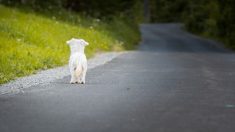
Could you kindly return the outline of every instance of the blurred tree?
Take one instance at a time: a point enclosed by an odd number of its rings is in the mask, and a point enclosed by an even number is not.
[[[128,17],[132,18],[139,17],[143,12],[143,0],[105,0],[107,1],[101,0],[44,0],[0,0],[0,2],[6,5],[23,5],[32,7],[33,9],[40,10],[44,10],[52,8],[63,8],[74,11],[83,13],[90,16],[102,18],[103,17],[107,18],[110,17],[124,14]]]
[[[149,22],[150,20],[150,5],[149,0],[144,0],[144,12],[145,22]]]

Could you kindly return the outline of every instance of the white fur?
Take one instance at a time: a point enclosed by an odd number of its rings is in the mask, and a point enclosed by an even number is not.
[[[70,46],[71,53],[69,61],[69,67],[71,75],[71,79],[70,83],[78,83],[85,84],[85,80],[87,69],[87,61],[86,57],[84,53],[85,46],[89,45],[87,44],[89,43],[82,39],[78,39],[72,38],[72,39],[67,41],[66,43]]]

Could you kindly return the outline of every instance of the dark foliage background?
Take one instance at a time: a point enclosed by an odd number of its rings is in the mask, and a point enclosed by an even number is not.
[[[182,22],[186,24],[186,29],[192,32],[208,37],[214,38],[218,40],[222,41],[229,47],[235,49],[235,0],[151,0],[151,22]]]
[[[121,13],[129,13],[128,15],[132,15],[130,13],[133,13],[133,9],[135,9],[135,6],[142,4],[142,0],[0,0],[3,4],[12,6],[13,5],[23,5],[30,6],[36,10],[46,9],[55,8],[63,8],[74,11],[79,12],[81,12],[91,16],[100,17],[106,17],[114,15],[117,15]]]
[[[150,6],[151,22],[180,22],[184,23],[187,30],[200,35],[207,37],[214,38],[223,42],[229,47],[235,49],[235,43],[234,45],[235,37],[235,0],[149,0]],[[138,25],[133,23],[138,23],[142,21],[143,17],[143,6],[144,0],[0,0],[2,4],[9,5],[24,5],[29,6],[36,10],[49,10],[52,8],[62,8],[73,11],[78,12],[84,15],[104,19],[111,19],[115,16],[119,16],[126,19],[132,25]]]

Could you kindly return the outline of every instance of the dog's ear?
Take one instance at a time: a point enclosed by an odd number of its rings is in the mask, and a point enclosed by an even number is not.
[[[89,43],[82,39],[81,40],[82,44],[85,46],[89,45]]]
[[[69,45],[70,45],[75,41],[77,41],[77,39],[73,38],[72,38],[69,40],[65,42]]]
[[[69,45],[70,44],[70,40],[66,41],[66,44]]]
[[[73,38],[65,42],[69,45],[71,44],[71,42],[75,39]]]

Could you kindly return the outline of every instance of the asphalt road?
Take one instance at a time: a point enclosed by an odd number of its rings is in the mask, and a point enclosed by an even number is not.
[[[0,132],[235,132],[235,54],[223,48],[217,43],[194,36],[181,30],[179,24],[159,24],[155,25],[141,25],[142,39],[139,50],[123,54],[106,64],[95,68],[89,71],[87,77],[87,84],[83,85],[73,85],[69,84],[69,77],[59,80],[47,85],[32,87],[19,94],[1,95],[0,100]]]

